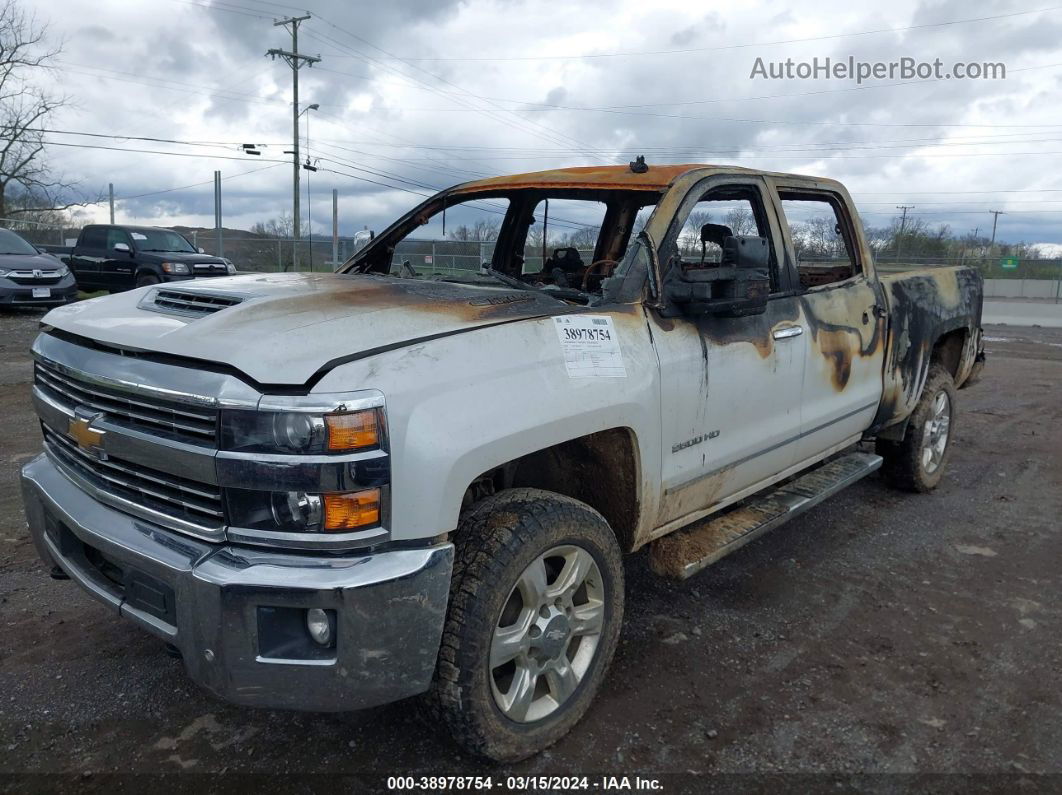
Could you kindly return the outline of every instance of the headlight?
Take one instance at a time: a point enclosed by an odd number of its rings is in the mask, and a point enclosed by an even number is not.
[[[6,277],[11,271],[7,269],[0,268],[0,277]]]
[[[190,273],[189,267],[186,263],[174,262],[163,262],[161,264],[161,268],[166,274],[182,275],[186,275]]]
[[[373,408],[359,411],[330,413],[253,411],[237,410],[222,412],[221,449],[248,452],[312,454],[329,454],[371,449],[379,446],[381,441],[382,423],[379,409]]]
[[[247,529],[294,533],[345,533],[378,526],[381,522],[381,488],[369,488],[353,492],[318,494],[296,491],[257,491],[238,489],[228,489],[228,511],[231,525]]]
[[[65,278],[70,272],[69,268],[65,265],[63,265],[55,271],[55,275],[59,278]]]
[[[237,269],[235,267],[231,262],[226,262],[226,269],[228,274],[233,275],[237,273]]]

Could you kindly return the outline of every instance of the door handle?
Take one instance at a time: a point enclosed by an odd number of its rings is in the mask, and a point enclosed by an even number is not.
[[[803,333],[803,327],[795,325],[777,329],[773,331],[772,335],[775,340],[782,340],[797,337]]]

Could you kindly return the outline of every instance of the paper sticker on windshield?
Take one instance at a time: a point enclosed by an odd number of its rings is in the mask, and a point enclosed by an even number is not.
[[[627,377],[618,338],[611,317],[595,315],[575,315],[555,318],[555,326],[564,355],[567,372],[570,378],[585,377]]]
[[[141,233],[135,232],[131,232],[131,237],[135,240],[147,240],[147,236]]]

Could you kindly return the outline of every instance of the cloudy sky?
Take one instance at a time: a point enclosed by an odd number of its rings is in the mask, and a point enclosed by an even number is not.
[[[273,20],[291,14],[313,14],[300,30],[300,52],[321,56],[321,63],[301,71],[300,104],[319,103],[309,114],[310,156],[320,168],[311,178],[313,228],[331,231],[331,188],[339,189],[341,232],[381,227],[433,189],[485,175],[629,160],[644,152],[649,162],[708,162],[825,175],[848,184],[868,226],[886,225],[902,203],[933,224],[947,223],[958,233],[991,230],[990,209],[1002,210],[999,238],[1062,244],[1062,111],[1062,7],[1034,1],[857,3],[835,0],[798,4],[789,0],[554,2],[415,0],[364,3],[315,0],[295,6],[258,0],[23,0],[65,45],[56,70],[44,79],[72,103],[52,119],[52,143],[51,163],[92,195],[114,182],[118,203],[119,221],[213,226],[212,171],[222,171],[226,227],[243,228],[291,209],[291,167],[283,151],[291,146],[291,71],[264,55],[269,47],[291,48],[290,35]],[[910,57],[920,61],[1004,62],[1005,80],[881,80],[749,79],[757,57],[769,62],[852,58],[869,62]],[[259,158],[240,154],[239,143],[263,144]],[[87,210],[88,217],[105,220],[104,205]],[[133,137],[170,139],[181,143],[142,141]]]

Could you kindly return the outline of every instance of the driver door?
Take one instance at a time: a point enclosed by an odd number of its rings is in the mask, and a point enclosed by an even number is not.
[[[789,279],[781,265],[785,261],[779,222],[763,181],[756,177],[720,176],[699,182],[682,203],[668,237],[660,247],[660,260],[665,267],[710,268],[717,254],[701,243],[701,226],[725,227],[706,230],[705,236],[749,235],[767,238],[770,247],[771,291],[765,313],[745,317],[687,316],[665,317],[650,310],[650,324],[660,367],[663,495],[657,526],[689,522],[723,501],[754,489],[794,464],[801,423],[801,393],[807,342],[799,300],[788,288]]]

